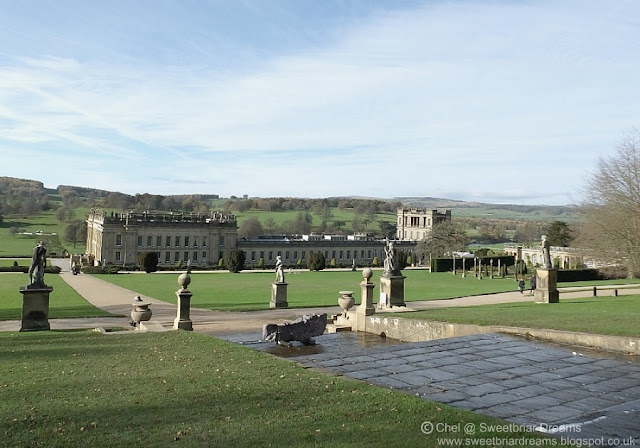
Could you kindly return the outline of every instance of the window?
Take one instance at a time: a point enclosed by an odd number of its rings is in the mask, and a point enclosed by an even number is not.
[[[120,251],[116,251],[115,254],[115,260],[116,262],[120,262],[121,260],[121,253]]]
[[[260,258],[264,259],[264,251],[260,251]]]
[[[277,256],[281,256],[280,257],[282,256],[282,252],[281,251],[277,251]]]
[[[202,242],[203,247],[206,247],[207,245],[207,237],[205,237],[207,236],[203,237],[203,244]]]
[[[147,237],[147,242],[146,246],[149,247],[153,246],[152,245],[152,237],[153,236],[149,235]]]
[[[365,257],[365,250],[361,250],[361,257],[359,258],[364,259]]]
[[[206,251],[202,251],[202,260],[205,261],[206,261],[207,257],[207,253]]]
[[[343,260],[343,257],[344,251],[340,250],[342,251],[339,251],[339,259],[342,260]]]
[[[269,251],[268,255],[268,259],[269,261],[273,260],[273,252],[271,251]]]
[[[336,258],[336,252],[334,249],[332,252],[332,258]]]
[[[198,251],[194,251],[193,254],[193,259],[192,257],[193,262],[197,262],[198,260]]]
[[[157,236],[156,241],[156,247],[161,247],[162,243],[162,238],[161,236]]]
[[[290,254],[289,250],[288,252],[287,250],[285,253],[285,259],[288,260],[289,260]]]
[[[251,254],[251,261],[255,261],[256,252],[254,251],[252,251]]]
[[[306,258],[306,251],[302,251],[302,259],[305,260]]]
[[[166,236],[165,242],[165,246],[168,247],[172,246],[171,245],[171,236]]]
[[[184,255],[183,260],[184,261],[186,262],[189,261],[189,252],[187,252],[185,251],[183,255]]]
[[[122,244],[122,236],[121,234],[117,234],[116,237],[116,246],[121,246]]]
[[[351,252],[349,249],[346,253],[346,257],[347,259],[351,259]]]
[[[367,258],[369,259],[373,258],[371,256],[371,250],[368,250],[367,254],[368,252],[368,254]]]
[[[225,240],[224,235],[220,235],[219,238],[219,246],[222,247],[225,245]]]
[[[194,247],[198,247],[198,237],[196,236],[194,236]]]
[[[298,258],[298,251],[294,251],[293,257],[297,260]]]
[[[180,246],[180,236],[176,236],[175,239],[175,246],[178,247]]]
[[[189,247],[189,236],[185,236],[184,241],[184,247]]]
[[[179,260],[180,259],[179,256],[180,255],[178,251],[174,252],[174,262],[176,262],[176,264]]]
[[[138,247],[142,247],[142,236],[138,236],[137,239],[137,245]]]
[[[165,253],[165,263],[169,263],[170,261],[170,257],[171,253],[168,251],[166,252]]]

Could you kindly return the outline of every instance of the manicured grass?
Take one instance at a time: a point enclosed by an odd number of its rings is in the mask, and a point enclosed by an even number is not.
[[[495,325],[550,329],[623,336],[640,337],[640,294],[627,296],[571,299],[561,299],[559,304],[514,303],[479,306],[436,309],[402,314],[406,318],[484,325]]]
[[[225,310],[251,310],[268,309],[271,291],[271,284],[275,278],[273,273],[255,272],[243,272],[238,274],[222,273],[192,273],[192,281],[189,288],[193,293],[191,304],[196,307]],[[405,270],[405,301],[440,299],[512,290],[517,289],[517,284],[511,279],[487,279],[481,280],[471,277],[464,278],[445,273],[430,273],[424,270]],[[353,290],[358,302],[360,295],[360,283],[363,279],[361,272],[343,271],[330,271],[310,272],[305,270],[295,274],[287,274],[285,278],[288,284],[288,302],[290,307],[330,306],[337,305],[340,290]],[[176,303],[175,291],[178,289],[177,274],[154,273],[156,274],[145,274],[95,275],[97,277],[142,294],[171,303]],[[379,294],[379,277],[383,271],[376,270],[372,281],[377,284],[373,294]]]
[[[97,308],[90,304],[57,275],[48,273],[45,277],[45,283],[53,287],[53,291],[50,295],[50,318],[100,317],[113,315]],[[4,273],[0,275],[0,320],[21,320],[22,308],[22,295],[18,290],[29,283],[29,278],[27,274]]]
[[[39,332],[29,333],[0,334],[0,432],[4,446],[66,446],[73,447],[174,446],[187,447],[220,446],[230,447],[295,446],[367,447],[378,446],[437,446],[439,437],[471,439],[499,438],[510,446],[525,446],[515,439],[538,439],[544,436],[521,432],[479,432],[474,436],[465,436],[461,428],[472,423],[476,428],[500,425],[507,427],[505,422],[343,377],[329,375],[243,347],[202,335],[188,332],[118,335],[105,335],[83,332]],[[460,423],[460,431],[422,433],[420,427],[426,421],[454,426]],[[528,440],[527,446],[536,444],[536,440]]]

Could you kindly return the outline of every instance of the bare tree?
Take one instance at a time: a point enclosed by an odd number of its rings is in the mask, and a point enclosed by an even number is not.
[[[449,221],[445,221],[434,226],[431,232],[422,240],[418,244],[418,251],[424,254],[430,254],[435,257],[439,257],[451,252],[464,250],[469,243],[470,239],[466,234],[464,228],[456,222]]]
[[[630,278],[635,277],[640,271],[640,132],[635,129],[618,144],[615,155],[600,158],[595,172],[589,175],[585,184],[585,200],[583,206],[586,220],[580,236],[581,245],[595,252],[596,258],[623,263],[627,269],[627,273]]]

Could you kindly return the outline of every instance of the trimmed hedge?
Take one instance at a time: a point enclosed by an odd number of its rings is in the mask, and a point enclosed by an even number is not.
[[[0,267],[0,272],[9,272],[24,273],[28,273],[29,267],[27,266],[7,266],[3,267]],[[61,272],[61,268],[55,266],[45,267],[45,273],[54,274],[58,274]]]
[[[575,269],[571,270],[558,270],[557,282],[572,282],[585,281],[598,280],[602,279],[601,275],[597,269]]]

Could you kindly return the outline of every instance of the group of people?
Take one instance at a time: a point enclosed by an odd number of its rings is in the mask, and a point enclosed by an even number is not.
[[[533,292],[536,288],[536,279],[535,275],[532,275],[529,281],[530,283],[530,291],[532,295],[534,293]],[[519,282],[519,289],[521,294],[523,294],[525,287],[525,281],[526,280],[522,279]]]

